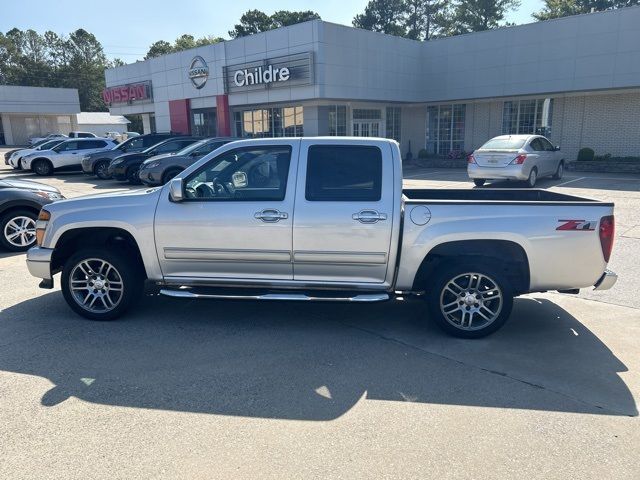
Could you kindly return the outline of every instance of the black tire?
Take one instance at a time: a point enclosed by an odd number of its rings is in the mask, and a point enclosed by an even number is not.
[[[480,187],[484,185],[486,181],[485,179],[474,179],[473,181],[475,185],[475,186]]]
[[[110,179],[111,177],[108,172],[109,162],[108,160],[99,160],[94,166],[94,173],[99,179],[104,180]]]
[[[433,279],[429,284],[432,289],[427,292],[426,299],[431,320],[445,332],[455,337],[471,339],[484,337],[500,329],[509,318],[513,304],[513,291],[507,278],[500,267],[500,263],[492,264],[481,259],[475,260],[471,259],[452,262],[438,269]],[[456,284],[466,282],[470,274],[481,274],[483,278],[476,276],[476,281],[481,283],[477,289],[464,286],[456,296],[451,293],[456,288],[446,289],[454,279],[459,279]],[[491,322],[483,320],[478,311],[487,316],[487,311],[496,313]],[[494,284],[500,294],[499,298],[495,295],[491,296],[489,286]],[[445,313],[440,305],[454,305],[448,309],[456,308]],[[461,324],[456,326],[457,316],[460,316]],[[470,305],[466,299],[479,303]],[[470,324],[468,328],[464,326],[465,320]],[[475,293],[485,291],[484,295]],[[474,316],[477,322],[474,326]]]
[[[72,310],[81,316],[91,320],[103,321],[114,320],[121,316],[142,296],[144,287],[144,276],[142,270],[137,261],[135,261],[128,255],[109,251],[105,249],[84,249],[72,255],[64,264],[61,279],[61,286],[64,298]],[[90,267],[96,268],[100,261],[109,263],[117,273],[116,277],[111,270],[110,277],[103,277],[102,281],[106,280],[105,289],[109,287],[109,281],[116,284],[118,276],[121,280],[122,292],[117,301],[111,302],[114,306],[111,310],[97,311],[92,311],[81,306],[74,293],[71,289],[71,276],[77,266],[84,261],[88,261]],[[88,289],[77,289],[79,295],[90,294]],[[100,303],[96,300],[97,305],[108,306],[105,302]],[[98,273],[92,270],[92,275],[98,275]],[[83,285],[74,282],[76,287]],[[99,291],[93,289],[94,294]],[[82,274],[83,270],[77,271]],[[94,278],[90,276],[89,281]],[[92,299],[86,302],[90,303]]]
[[[526,181],[526,185],[530,188],[534,188],[537,182],[538,176],[538,171],[536,167],[533,167],[531,171],[529,177]]]
[[[561,160],[560,163],[559,163],[556,171],[552,178],[558,180],[562,178],[563,177],[564,169],[564,160]]]
[[[142,183],[138,175],[140,167],[138,164],[137,166],[133,166],[128,168],[126,172],[126,178],[129,183],[133,185],[139,185]]]
[[[23,209],[18,209],[7,212],[0,216],[0,244],[4,249],[15,252],[25,251],[34,246],[36,241],[35,234],[35,221],[37,220],[38,214],[32,211]],[[25,232],[25,236],[19,235],[17,238],[9,240],[8,235],[17,233],[13,225],[19,226],[24,222],[17,220],[26,218],[31,219],[29,223],[34,228],[29,228],[29,233]],[[20,243],[29,241],[27,245],[20,245]]]
[[[53,172],[54,168],[50,161],[46,159],[37,159],[33,161],[31,168],[37,175],[44,176],[50,176]]]
[[[166,184],[167,183],[173,178],[183,171],[182,169],[175,168],[171,168],[173,169],[170,169],[165,172],[164,173],[162,177],[162,185]]]

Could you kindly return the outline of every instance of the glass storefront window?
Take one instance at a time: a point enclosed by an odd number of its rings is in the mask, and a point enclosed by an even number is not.
[[[209,137],[213,137],[217,136],[217,117],[215,108],[210,108],[206,109],[193,109],[191,112],[191,132],[193,136]]]
[[[304,135],[304,126],[303,106],[293,106],[291,107],[278,107],[263,109],[236,111],[234,113],[234,119],[236,134],[239,137],[299,137]]]
[[[401,136],[401,107],[386,107],[386,137],[393,139],[400,142]]]
[[[502,134],[537,134],[549,136],[551,132],[551,128],[553,107],[553,99],[549,98],[542,99],[511,101],[505,101],[503,106]]]
[[[464,150],[465,119],[466,109],[466,104],[457,104],[453,105],[445,105],[431,106],[427,107],[426,144],[427,152],[431,155],[447,155],[453,151],[460,152]]]
[[[353,109],[353,120],[380,120],[382,117],[380,109]]]
[[[329,136],[347,136],[347,107],[339,105],[333,105],[329,107]]]

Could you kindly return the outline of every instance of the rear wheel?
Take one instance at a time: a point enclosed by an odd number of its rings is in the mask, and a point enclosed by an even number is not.
[[[486,181],[485,179],[473,179],[475,186],[480,187],[484,185]]]
[[[529,176],[526,182],[528,187],[531,188],[535,187],[535,186],[537,182],[537,177],[538,171],[537,173],[537,168],[534,167],[531,171]]]
[[[4,214],[0,219],[0,244],[6,249],[12,251],[25,251],[35,244],[36,240],[36,236],[35,225],[37,217],[37,213],[27,210],[14,210]]]
[[[39,159],[34,161],[32,165],[32,169],[37,175],[44,176],[50,176],[53,172],[53,166],[49,160],[43,159]]]
[[[495,332],[504,325],[511,313],[513,302],[513,294],[508,281],[499,268],[494,265],[482,262],[462,261],[441,269],[435,276],[431,291],[426,295],[431,318],[442,330],[451,335],[462,338],[480,338]]]
[[[564,169],[564,162],[562,159],[559,164],[557,168],[556,172],[553,176],[553,179],[560,179],[563,177]]]
[[[132,261],[128,256],[104,250],[85,249],[73,255],[66,261],[62,271],[61,284],[64,297],[68,304],[75,312],[84,317],[93,320],[112,320],[121,316],[143,293],[143,277],[137,263]]]
[[[108,173],[109,162],[104,160],[102,161],[98,161],[95,166],[94,168],[94,172],[96,176],[100,179],[105,180],[110,178],[110,175]]]
[[[170,169],[163,174],[162,179],[162,183],[163,185],[167,183],[173,178],[179,174],[183,170],[174,168],[175,169]]]

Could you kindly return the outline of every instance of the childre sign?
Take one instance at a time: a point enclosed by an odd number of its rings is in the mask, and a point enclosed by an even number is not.
[[[295,54],[233,65],[223,67],[225,93],[232,93],[290,86],[290,87],[313,84],[313,55],[311,51],[306,53]]]

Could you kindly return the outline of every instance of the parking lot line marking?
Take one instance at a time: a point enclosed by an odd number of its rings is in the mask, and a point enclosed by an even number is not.
[[[585,179],[590,177],[580,177],[560,184],[554,185],[554,187],[557,187],[569,184],[575,182]]]

